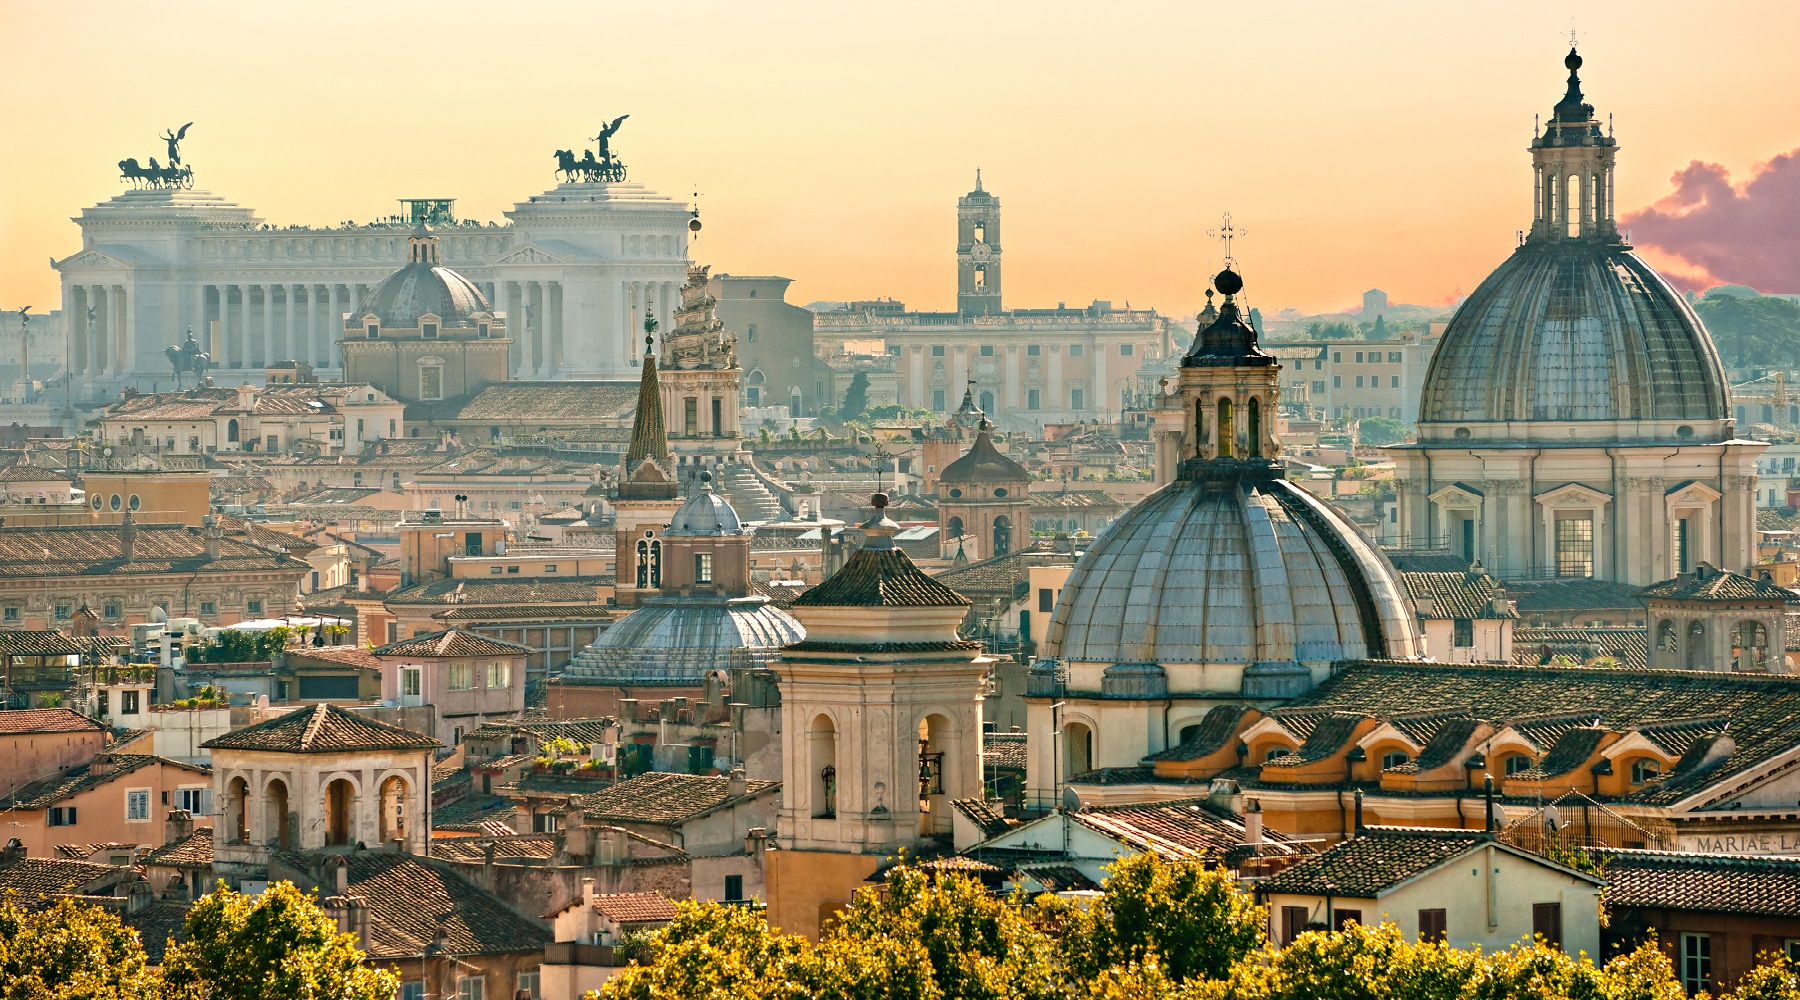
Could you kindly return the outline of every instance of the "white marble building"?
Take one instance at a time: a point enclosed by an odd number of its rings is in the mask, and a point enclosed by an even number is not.
[[[82,250],[52,263],[61,276],[62,302],[78,399],[103,400],[128,385],[144,391],[173,379],[162,349],[180,342],[188,328],[219,365],[216,379],[260,383],[266,363],[292,359],[310,363],[325,380],[340,376],[343,319],[369,290],[406,262],[410,217],[331,227],[267,227],[254,210],[201,190],[133,190],[86,209],[74,220],[82,230]],[[508,319],[515,377],[634,377],[646,310],[668,327],[686,274],[689,207],[638,184],[570,182],[515,204],[504,225],[434,220],[446,264],[474,280]]]

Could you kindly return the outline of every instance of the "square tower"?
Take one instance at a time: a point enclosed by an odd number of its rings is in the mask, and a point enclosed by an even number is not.
[[[974,190],[959,198],[957,259],[958,263],[958,312],[964,315],[994,315],[1002,312],[1001,281],[1000,203],[994,196],[983,190],[979,169]]]

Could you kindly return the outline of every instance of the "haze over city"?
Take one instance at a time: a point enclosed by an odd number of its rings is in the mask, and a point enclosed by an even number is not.
[[[268,223],[326,225],[387,215],[400,197],[456,197],[460,217],[489,220],[550,181],[553,149],[577,147],[601,122],[625,113],[633,178],[675,198],[698,192],[706,229],[692,253],[723,271],[793,276],[792,302],[891,295],[919,308],[951,308],[954,292],[940,261],[953,239],[942,206],[971,185],[976,167],[1007,206],[1010,301],[1026,306],[1104,299],[1191,313],[1220,252],[1204,235],[1228,209],[1251,235],[1238,245],[1256,305],[1336,311],[1376,284],[1398,302],[1453,302],[1511,248],[1531,209],[1521,171],[1534,113],[1555,100],[1572,17],[1593,77],[1589,98],[1611,115],[1627,159],[1617,181],[1622,223],[1674,280],[1748,282],[1771,292],[1800,290],[1770,263],[1771,240],[1791,250],[1800,228],[1800,169],[1772,173],[1751,198],[1680,226],[1632,219],[1676,191],[1672,176],[1696,163],[1687,190],[1751,182],[1767,162],[1799,146],[1800,63],[1786,54],[1800,11],[1789,3],[1728,4],[1699,32],[1683,3],[1529,3],[1492,7],[1433,3],[908,5],[904,14],[882,6],[687,4],[668,8],[450,2],[317,3],[304,8],[200,2],[180,9],[127,3],[7,4],[0,118],[0,304],[57,307],[56,277],[43,263],[78,245],[69,216],[120,191],[115,162],[157,152],[160,131],[194,120],[184,151],[203,187],[253,207]]]

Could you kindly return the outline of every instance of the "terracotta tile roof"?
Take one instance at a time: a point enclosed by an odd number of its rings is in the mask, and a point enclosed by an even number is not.
[[[440,927],[448,933],[444,948],[451,954],[461,956],[540,952],[553,937],[535,922],[518,915],[499,898],[438,865],[399,854],[359,853],[348,856],[348,893],[364,897],[369,912],[369,955],[374,958],[393,959],[417,956],[433,942]]]
[[[924,573],[899,549],[873,549],[865,547],[857,551],[840,571],[795,599],[794,607],[875,607],[879,606],[942,607],[968,607],[971,601]]]
[[[284,655],[292,666],[304,667],[309,664],[297,661],[312,660],[380,671],[383,665],[365,646],[347,645],[298,648],[288,650]]]
[[[592,605],[596,600],[596,587],[614,583],[611,577],[559,577],[524,580],[491,580],[480,578],[453,578],[417,585],[393,592],[384,599],[386,604],[429,605],[551,605],[555,604]]]
[[[1540,747],[1555,747],[1568,732],[1594,725],[1621,732],[1643,725],[1718,717],[1731,717],[1732,752],[1723,760],[1684,771],[1679,769],[1627,796],[1625,800],[1657,805],[1677,802],[1757,766],[1800,743],[1800,678],[1723,673],[1570,667],[1531,667],[1359,661],[1294,702],[1298,708],[1275,713],[1285,721],[1291,712],[1353,711],[1384,719],[1413,712],[1420,705],[1458,705],[1474,717],[1514,726]]]
[[[1514,662],[1520,664],[1543,664],[1560,655],[1573,657],[1584,663],[1598,657],[1613,657],[1622,668],[1641,669],[1647,666],[1648,629],[1643,627],[1626,626],[1622,627],[1569,627],[1515,628],[1513,650]]]
[[[990,733],[983,735],[983,762],[985,767],[995,767],[1022,771],[1027,767],[1026,733]]]
[[[129,853],[137,851],[139,845],[108,842],[106,843],[69,844],[56,844],[55,855],[59,858],[85,860],[100,852],[117,850]]]
[[[1402,572],[1401,577],[1421,618],[1483,620],[1518,618],[1517,613],[1504,603],[1496,610],[1496,599],[1505,600],[1505,587],[1495,578],[1486,573],[1464,572]]]
[[[1788,602],[1800,595],[1772,583],[1730,572],[1704,567],[1692,572],[1659,582],[1643,589],[1640,596],[1649,599],[1706,602],[1770,601]]]
[[[157,900],[135,914],[127,912],[121,914],[121,921],[138,932],[145,953],[147,964],[154,967],[162,964],[166,950],[171,941],[179,942],[184,939],[185,919],[191,904],[185,902]]]
[[[1608,882],[1602,901],[1611,909],[1638,907],[1800,919],[1800,859],[1757,856],[1739,856],[1635,850],[1589,851],[1605,863],[1604,876]]]
[[[1509,584],[1509,591],[1519,612],[1548,611],[1573,611],[1597,609],[1623,609],[1635,612],[1643,609],[1638,587],[1634,585],[1595,579],[1568,579],[1570,580],[1514,581]]]
[[[1188,761],[1213,753],[1222,748],[1234,732],[1238,722],[1246,711],[1247,707],[1231,705],[1218,705],[1211,709],[1199,724],[1197,732],[1180,744],[1149,756],[1145,760]]]
[[[619,923],[645,923],[666,922],[674,919],[676,912],[676,904],[663,894],[652,892],[635,892],[631,893],[596,894],[593,899],[594,909]]]
[[[108,753],[58,774],[23,785],[12,794],[0,799],[0,809],[40,810],[153,764],[161,764],[185,769],[198,774],[210,775],[210,768],[180,762],[151,755]],[[94,768],[97,760],[103,756],[111,758],[111,765],[97,773]]]
[[[556,836],[532,836],[518,835],[508,827],[504,834],[496,835],[486,830],[487,836],[447,838],[434,841],[431,853],[433,857],[452,862],[479,863],[485,861],[489,844],[493,846],[493,855],[496,859],[511,858],[550,859],[561,850]]]
[[[649,824],[674,826],[732,801],[728,794],[729,777],[692,775],[668,772],[649,772],[628,779],[583,797],[582,808],[588,821]],[[779,788],[779,781],[749,780],[744,798],[750,798]]]
[[[27,656],[36,656],[80,654],[86,651],[86,646],[57,630],[0,630],[0,653]]]
[[[1202,797],[1153,803],[1090,807],[1071,814],[1075,822],[1143,850],[1152,851],[1167,859],[1222,859],[1243,847],[1244,830],[1241,823],[1216,811]],[[1278,853],[1291,853],[1280,834],[1265,832],[1265,847],[1278,846]]]
[[[1303,858],[1262,882],[1264,893],[1346,896],[1371,899],[1388,890],[1458,858],[1491,839],[1480,831],[1422,830],[1371,828],[1362,836],[1336,844],[1317,855]]]
[[[208,560],[205,554],[205,541],[198,530],[175,525],[139,525],[131,560],[123,559],[122,530],[117,526],[80,525],[47,527],[9,527],[0,534],[0,578],[10,578],[81,575],[116,576],[128,574],[223,573],[287,569],[297,579],[309,569],[303,561],[282,559],[276,554],[231,537],[219,540],[220,558]]]
[[[1344,747],[1351,738],[1356,727],[1368,717],[1360,713],[1350,712],[1334,712],[1327,716],[1313,720],[1313,724],[1303,743],[1296,751],[1268,761],[1265,766],[1282,767],[1296,767],[1328,758]]]
[[[433,829],[455,832],[492,832],[486,824],[493,820],[508,821],[514,816],[514,808],[510,800],[483,794],[471,794],[457,801],[436,807],[432,813]]]
[[[633,413],[639,390],[638,381],[557,380],[553,381],[512,381],[492,383],[464,396],[431,403],[409,405],[405,410],[407,420],[485,420],[513,424],[533,422],[565,423],[572,420],[609,419],[621,420]]]
[[[933,578],[960,593],[987,595],[992,594],[1017,595],[1028,582],[1030,568],[1034,566],[1072,565],[1076,559],[1072,554],[1054,552],[1046,541],[1003,556],[992,557],[937,573]]]
[[[117,874],[120,870],[112,866],[81,860],[57,858],[31,858],[27,857],[0,868],[0,897],[14,891],[23,899],[31,899],[39,896],[82,892],[92,884],[108,876]]]
[[[365,750],[403,750],[434,749],[439,745],[435,739],[378,721],[326,703],[295,711],[219,737],[202,744],[206,749],[247,750],[295,753],[334,753]]]
[[[213,829],[209,827],[198,827],[187,837],[159,848],[142,859],[142,864],[169,867],[210,869],[214,861]]]
[[[376,648],[371,652],[377,657],[410,657],[427,658],[481,656],[521,656],[531,652],[531,647],[508,641],[495,639],[472,632],[456,629],[450,629],[402,640]]]
[[[1059,864],[1021,864],[1014,869],[1018,875],[1028,877],[1052,892],[1087,891],[1097,890],[1101,887],[1074,866]]]
[[[994,805],[980,798],[972,797],[952,801],[952,807],[972,822],[985,838],[990,838],[1009,829],[1014,825]]]
[[[1128,506],[1120,500],[1102,490],[1079,490],[1052,490],[1032,492],[1027,496],[1032,506],[1064,510],[1078,508],[1098,510],[1121,510]]]
[[[542,742],[565,738],[579,745],[603,742],[606,730],[619,728],[618,720],[608,717],[587,719],[547,720],[524,720],[497,722],[485,722],[476,729],[465,735],[465,740],[491,740],[504,739],[519,733],[529,734]]]
[[[79,732],[105,730],[105,726],[68,708],[39,708],[41,709],[0,710],[0,735]]]

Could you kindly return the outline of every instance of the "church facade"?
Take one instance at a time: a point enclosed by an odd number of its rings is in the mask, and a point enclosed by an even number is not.
[[[1767,444],[1741,439],[1729,407],[1727,382],[1713,341],[1684,298],[1634,252],[1617,228],[1613,200],[1617,146],[1580,93],[1580,57],[1571,49],[1566,93],[1532,147],[1533,220],[1518,249],[1480,285],[1453,317],[1424,379],[1416,443],[1395,448],[1401,547],[1445,548],[1505,579],[1591,579],[1645,585],[1691,571],[1701,563],[1746,572],[1754,560],[1756,461]]]

